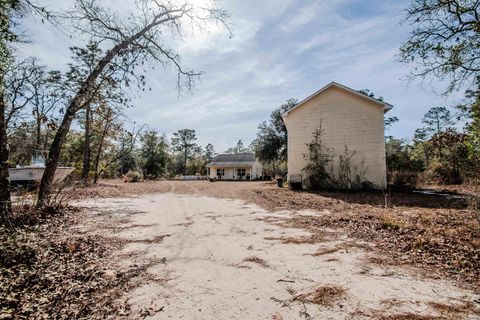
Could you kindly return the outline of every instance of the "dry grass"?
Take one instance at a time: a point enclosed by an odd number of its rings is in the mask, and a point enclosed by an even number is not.
[[[464,314],[474,314],[478,316],[480,315],[480,310],[472,301],[466,301],[459,304],[448,304],[433,302],[428,303],[429,305],[443,315],[448,315],[452,316],[453,315],[458,316]]]
[[[278,302],[282,302],[284,306],[287,306],[294,302],[299,302],[303,304],[307,303],[329,307],[331,307],[338,301],[345,297],[347,291],[343,288],[338,286],[329,285],[327,286],[320,286],[314,289],[314,291],[301,293],[297,293],[297,291],[291,288],[286,289],[293,298],[285,300],[273,299]]]
[[[325,248],[317,250],[315,253],[311,254],[313,256],[320,256],[330,254],[337,252],[343,248],[339,247],[334,247],[332,248]]]
[[[380,316],[376,319],[383,320],[446,320],[447,318],[435,316],[425,315],[419,315],[411,313],[404,313],[400,314],[397,314],[384,316]]]
[[[294,211],[306,209],[327,212],[317,216],[298,215],[287,219],[280,217],[263,217],[259,219],[283,227],[302,228],[312,233],[313,237],[271,239],[293,244],[315,243],[326,235],[325,228],[333,229],[354,239],[360,239],[376,245],[375,250],[390,261],[399,261],[420,267],[429,273],[440,274],[448,278],[458,280],[472,287],[480,288],[480,221],[476,212],[469,205],[469,197],[459,194],[451,196],[411,193],[392,193],[389,198],[389,207],[385,207],[384,194],[362,192],[356,193],[291,191],[284,188],[277,188],[273,182],[218,182],[212,183],[205,181],[151,181],[133,184],[116,181],[106,181],[89,193],[115,194],[122,196],[140,193],[165,192],[202,195],[224,198],[242,199],[271,211],[286,210]]]
[[[147,244],[158,243],[162,242],[165,238],[170,236],[172,235],[167,234],[165,235],[161,235],[153,237],[155,238],[149,239],[134,239],[124,240],[125,242],[134,243],[142,243]]]
[[[391,214],[386,213],[381,215],[381,222],[383,227],[385,228],[389,228],[394,230],[398,230],[403,229],[408,227],[408,225],[404,222],[392,216]]]
[[[302,300],[306,302],[324,306],[333,306],[335,302],[343,298],[347,291],[343,288],[338,286],[323,286],[317,288],[312,292],[302,296],[301,299],[299,296],[298,300]]]
[[[313,244],[322,242],[325,240],[324,237],[318,234],[313,234],[313,235],[301,237],[264,237],[265,240],[276,240],[281,241],[282,244]]]
[[[256,256],[251,256],[244,259],[243,258],[243,262],[248,262],[257,264],[265,268],[269,268],[270,267],[268,263],[264,260]]]

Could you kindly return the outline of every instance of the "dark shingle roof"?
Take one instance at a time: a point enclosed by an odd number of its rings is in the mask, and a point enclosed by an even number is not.
[[[213,158],[212,162],[255,162],[256,160],[255,155],[253,154],[220,154]]]
[[[234,167],[243,166],[248,167],[254,165],[256,159],[254,154],[219,154],[206,166],[211,167]]]

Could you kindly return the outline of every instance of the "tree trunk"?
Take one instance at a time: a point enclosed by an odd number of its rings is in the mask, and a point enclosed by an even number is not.
[[[47,203],[52,191],[54,180],[55,173],[58,166],[59,161],[62,147],[70,128],[72,122],[76,112],[72,108],[68,108],[62,121],[62,122],[57,131],[54,139],[51,145],[47,161],[46,162],[46,166],[40,185],[37,203],[37,208],[43,208]]]
[[[85,185],[89,184],[88,183],[88,179],[90,170],[90,117],[91,108],[88,104],[86,107],[85,120],[85,135],[84,139],[83,156],[83,165],[82,178]]]
[[[114,47],[112,50],[108,51],[104,58],[100,60],[96,67],[83,84],[81,88],[72,100],[66,110],[61,124],[57,130],[53,141],[50,147],[48,158],[46,162],[46,166],[40,185],[37,202],[37,208],[43,208],[46,204],[51,194],[53,186],[55,173],[58,166],[61,151],[72,122],[77,112],[83,107],[89,104],[91,99],[89,95],[92,95],[92,90],[97,79],[111,60],[123,49],[127,47],[131,40],[127,42],[125,41]]]
[[[5,109],[6,111],[3,83],[3,75],[0,75],[0,225],[4,225],[8,223],[9,216],[11,215],[11,209],[10,184],[8,178],[8,164],[9,154],[5,118]]]
[[[38,118],[36,120],[36,151],[41,150],[42,146],[41,139],[41,120],[42,119]]]
[[[97,153],[95,157],[94,164],[94,171],[95,173],[93,182],[95,185],[98,181],[99,176],[100,172],[98,170],[102,150],[103,146],[104,140],[108,131],[110,125],[109,122],[107,122],[101,136],[98,148]]]
[[[42,143],[41,142],[41,132],[42,120],[42,116],[40,113],[39,103],[38,92],[37,88],[35,88],[34,96],[35,98],[36,124],[36,143],[35,147],[38,152],[41,148]]]
[[[75,114],[82,108],[88,105],[91,101],[92,90],[98,78],[112,59],[137,40],[144,36],[153,28],[163,23],[174,19],[168,15],[165,19],[156,18],[137,33],[124,39],[110,50],[106,52],[105,56],[100,60],[84,82],[66,109],[63,120],[54,137],[46,163],[46,167],[40,185],[37,202],[37,208],[43,208],[47,202],[51,194],[54,181],[55,172],[57,168],[61,151]]]
[[[186,175],[187,169],[187,149],[185,146],[184,157],[184,163],[183,174]]]

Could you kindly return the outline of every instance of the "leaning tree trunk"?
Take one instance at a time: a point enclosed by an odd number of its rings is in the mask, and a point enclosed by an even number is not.
[[[84,139],[83,156],[83,165],[82,178],[84,182],[85,186],[86,185],[88,184],[88,180],[90,169],[90,114],[91,108],[88,104],[86,107],[85,122],[85,135]]]
[[[61,151],[75,114],[82,108],[89,104],[91,99],[92,90],[98,78],[112,59],[126,49],[133,43],[147,34],[152,28],[174,19],[168,15],[166,18],[162,19],[155,18],[151,23],[147,25],[137,33],[124,39],[110,50],[106,54],[97,64],[93,70],[89,75],[66,109],[62,122],[56,133],[50,149],[44,173],[41,182],[38,195],[37,208],[41,209],[45,206],[51,194],[53,186],[55,173],[58,166]]]
[[[12,209],[11,207],[10,186],[8,178],[8,164],[9,154],[5,118],[5,108],[6,110],[3,83],[3,77],[4,76],[0,75],[0,225],[5,225],[8,221]]]
[[[37,151],[41,150],[42,146],[41,136],[42,122],[42,115],[40,112],[39,103],[40,105],[37,88],[35,88],[34,96],[36,109],[35,108],[36,117],[35,121],[36,129],[36,144],[35,146]]]
[[[82,85],[82,86],[69,105],[66,110],[61,124],[56,133],[53,141],[51,145],[46,163],[46,166],[40,185],[37,202],[37,208],[41,209],[46,205],[52,192],[54,180],[55,172],[58,166],[61,151],[72,122],[77,112],[83,107],[89,104],[91,99],[92,89],[98,78],[108,64],[119,52],[127,47],[131,41],[136,39],[130,38],[113,47],[113,50],[108,51],[104,58],[99,62],[93,71]]]

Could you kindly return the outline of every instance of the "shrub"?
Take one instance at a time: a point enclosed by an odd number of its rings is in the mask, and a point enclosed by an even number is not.
[[[358,170],[358,167],[353,165],[353,159],[356,154],[356,151],[349,152],[347,145],[345,145],[344,154],[339,156],[339,164],[338,169],[336,173],[332,170],[333,181],[333,185],[335,189],[346,190],[362,190],[366,188],[369,189],[371,184],[365,179],[365,175],[366,171],[362,161],[362,168]]]
[[[357,151],[349,151],[347,145],[345,145],[344,153],[338,157],[338,167],[334,166],[333,162],[335,155],[332,150],[323,143],[322,138],[324,133],[321,127],[313,133],[313,141],[307,144],[308,149],[308,153],[303,156],[307,160],[307,164],[303,170],[308,178],[306,184],[309,188],[319,190],[323,189],[340,190],[350,190],[354,191],[368,189],[374,189],[374,186],[365,179],[365,175],[366,171],[363,167],[363,163],[361,169],[353,165],[353,159]]]
[[[129,170],[124,176],[124,182],[140,182],[142,178],[142,173],[138,172],[140,171],[135,171]]]
[[[430,169],[425,172],[425,177],[428,182],[431,183],[450,185],[462,184],[463,178],[459,168],[458,168],[440,163],[435,163],[430,166]]]
[[[396,188],[401,189],[412,189],[416,187],[418,183],[419,177],[419,176],[418,172],[408,171],[395,171],[391,172],[388,172],[387,180],[388,178],[388,184],[391,185]]]
[[[332,180],[330,175],[328,169],[333,159],[333,157],[331,149],[325,146],[322,140],[324,133],[320,125],[319,129],[318,129],[313,132],[313,141],[307,144],[308,149],[308,153],[303,156],[307,160],[307,164],[303,170],[306,174],[308,178],[307,185],[313,189],[325,189],[332,188]]]

